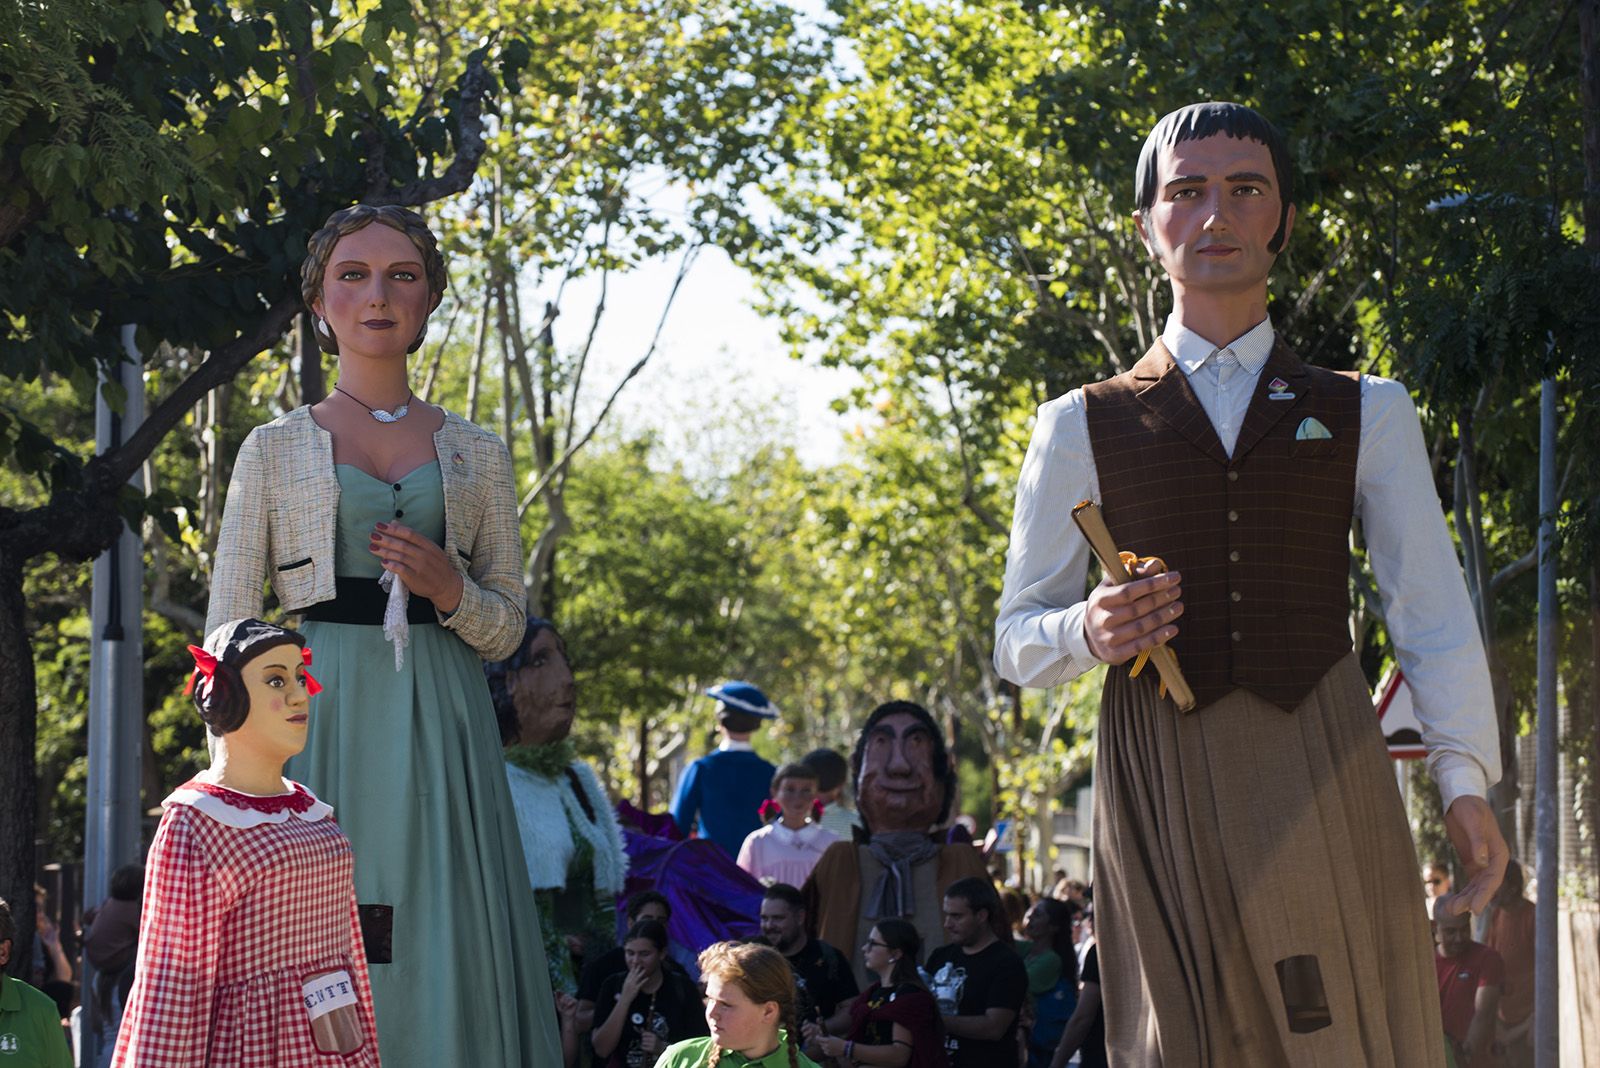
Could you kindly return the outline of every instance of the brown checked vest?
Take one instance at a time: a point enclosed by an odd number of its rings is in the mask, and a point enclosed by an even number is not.
[[[1349,629],[1349,543],[1360,427],[1359,377],[1306,365],[1278,340],[1259,378],[1231,459],[1180,368],[1159,340],[1130,372],[1084,388],[1088,429],[1098,473],[1104,516],[1119,549],[1161,558],[1182,576],[1184,612],[1172,645],[1200,709],[1241,687],[1291,712],[1334,664],[1352,650]],[[1314,417],[1333,437],[1297,441],[1297,430]]]

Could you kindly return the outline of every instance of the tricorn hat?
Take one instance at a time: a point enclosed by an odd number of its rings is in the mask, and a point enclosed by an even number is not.
[[[718,701],[728,709],[748,714],[764,719],[778,719],[778,709],[759,688],[747,682],[736,680],[731,680],[706,689],[706,695]]]

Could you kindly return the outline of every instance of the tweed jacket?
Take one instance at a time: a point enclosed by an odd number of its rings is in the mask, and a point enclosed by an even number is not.
[[[307,407],[301,407],[251,431],[237,452],[217,545],[206,622],[207,632],[232,619],[259,616],[263,609],[263,579],[269,579],[284,612],[293,613],[335,597],[335,529],[340,490],[334,466],[331,434],[313,420]],[[504,659],[515,651],[524,631],[526,601],[513,477],[508,450],[497,436],[446,411],[444,425],[433,435],[445,497],[445,555],[463,579],[463,597],[456,612],[439,620],[488,661]]]

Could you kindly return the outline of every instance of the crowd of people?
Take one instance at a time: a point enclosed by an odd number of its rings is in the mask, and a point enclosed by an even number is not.
[[[1457,1064],[1477,1068],[1526,1045],[1528,914],[1516,885],[1479,948],[1464,917],[1491,905],[1510,856],[1485,796],[1501,768],[1486,661],[1433,485],[1414,404],[1399,383],[1305,364],[1277,333],[1268,312],[1268,274],[1295,226],[1294,170],[1283,134],[1247,106],[1205,101],[1168,113],[1149,133],[1135,171],[1134,230],[1171,285],[1174,311],[1136,364],[1042,405],[1020,477],[995,636],[995,670],[1016,686],[1051,687],[1107,664],[1096,738],[1095,891],[1071,883],[1038,900],[998,891],[980,850],[952,816],[957,772],[941,727],[920,704],[890,700],[867,713],[849,755],[825,749],[775,767],[756,752],[755,735],[779,710],[744,680],[714,686],[720,744],[684,769],[667,817],[630,814],[676,836],[651,893],[631,895],[617,924],[635,840],[569,736],[579,708],[566,642],[548,620],[527,617],[517,489],[507,447],[494,434],[413,395],[408,366],[450,281],[437,238],[418,214],[393,205],[345,207],[308,238],[300,288],[319,347],[339,360],[333,392],[250,431],[232,467],[191,685],[211,764],[167,796],[146,864],[132,980],[103,989],[115,1028],[114,1068],[319,1065],[511,1066],[906,1065],[935,1068],[1133,1064]],[[1416,853],[1349,630],[1350,526],[1359,517],[1390,634],[1412,684],[1451,838],[1462,845],[1460,889],[1434,878],[1437,997],[1427,975],[1429,917],[1415,897]],[[49,998],[5,983],[0,1044],[46,1043]],[[672,915],[673,883],[711,876],[752,913],[705,901],[704,916]],[[1307,872],[1341,907],[1311,909],[1296,879],[1260,879],[1263,871]],[[262,621],[267,584],[298,631]],[[1089,586],[1092,553],[1106,578]]]

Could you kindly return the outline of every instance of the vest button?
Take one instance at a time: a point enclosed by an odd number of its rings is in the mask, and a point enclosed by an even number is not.
[[[1228,513],[1228,518],[1230,522],[1236,522],[1239,518],[1239,513],[1235,510],[1230,510]]]
[[[1227,477],[1229,481],[1236,482],[1240,476],[1236,470],[1229,470],[1227,473]]]
[[[1242,601],[1242,594],[1237,591],[1232,591],[1230,595],[1231,600],[1236,603]]]
[[[1230,562],[1239,562],[1240,558],[1240,553],[1236,550],[1230,552],[1229,557]]]
[[[1244,639],[1242,633],[1238,631],[1234,631],[1231,635],[1232,642],[1240,642]]]

